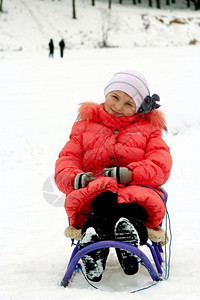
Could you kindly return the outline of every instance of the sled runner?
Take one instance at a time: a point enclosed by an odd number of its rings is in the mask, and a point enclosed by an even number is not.
[[[79,265],[79,261],[83,256],[92,251],[103,248],[118,248],[129,251],[136,255],[139,259],[139,261],[148,271],[150,276],[154,282],[157,282],[169,278],[169,272],[170,252],[169,255],[169,260],[167,263],[166,252],[166,243],[168,242],[167,231],[167,227],[169,222],[170,237],[169,246],[169,250],[171,245],[171,237],[170,220],[168,214],[166,207],[166,218],[165,231],[161,228],[162,224],[160,224],[160,230],[159,230],[162,235],[162,240],[159,236],[159,241],[155,241],[158,240],[158,236],[157,232],[152,229],[148,230],[149,238],[145,245],[149,250],[150,258],[142,251],[136,247],[129,243],[112,240],[101,241],[90,244],[79,250],[79,242],[75,245],[73,238],[71,243],[75,246],[68,264],[66,272],[60,284],[62,287],[67,287],[70,282],[71,278],[73,274],[76,270]],[[166,206],[168,196],[166,191],[160,186],[160,189],[164,195],[164,197],[156,190],[150,187],[149,187],[159,194]],[[163,262],[162,253],[164,253],[165,267],[164,271],[162,267]],[[155,237],[157,233],[157,238]]]

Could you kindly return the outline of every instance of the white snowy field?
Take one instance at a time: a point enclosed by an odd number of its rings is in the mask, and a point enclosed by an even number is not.
[[[200,245],[198,231],[200,226],[199,215],[200,206],[199,202],[200,162],[199,148],[200,130],[200,87],[199,83],[200,73],[200,46],[187,47],[164,48],[96,49],[74,50],[66,51],[64,59],[48,59],[46,53],[42,51],[31,56],[24,53],[11,53],[0,60],[0,94],[1,115],[0,119],[1,153],[1,170],[0,191],[1,195],[0,226],[0,300],[37,299],[145,299],[199,299],[200,265],[199,261]],[[94,289],[88,285],[81,274],[77,274],[66,289],[57,285],[63,275],[72,250],[69,240],[62,234],[67,224],[67,218],[63,207],[52,206],[44,198],[42,192],[44,182],[54,171],[54,165],[59,152],[67,140],[73,123],[76,118],[79,103],[85,101],[103,102],[103,89],[113,72],[128,68],[133,68],[145,74],[149,81],[152,93],[158,93],[161,98],[162,109],[166,115],[168,126],[168,134],[163,136],[171,149],[173,160],[173,168],[170,179],[165,187],[169,195],[168,205],[172,226],[173,239],[172,246],[171,271],[169,279],[145,291],[133,295],[128,292],[149,285],[152,281],[143,267],[136,276],[127,276],[123,274],[116,260],[114,252],[111,252],[107,268],[102,281],[99,286],[102,291]]]
[[[164,6],[162,10],[150,9],[144,4],[134,7],[129,3],[121,6],[113,2],[111,12],[107,8],[107,0],[96,1],[96,6],[92,8],[90,0],[77,0],[77,20],[71,20],[71,1],[9,0],[3,2],[4,13],[0,15],[0,135],[1,141],[0,196],[0,300],[43,299],[128,299],[144,299],[148,297],[152,299],[199,299],[200,262],[198,256],[200,252],[200,244],[197,231],[200,227],[199,208],[200,158],[199,154],[200,138],[200,63],[200,22],[199,11],[185,8],[185,1],[178,1],[177,5],[168,7]],[[171,271],[169,279],[145,291],[133,295],[128,292],[150,285],[152,281],[143,267],[138,274],[130,277],[123,274],[113,251],[111,251],[106,271],[99,285],[100,290],[96,290],[88,285],[81,274],[76,275],[67,289],[58,285],[63,276],[72,251],[70,240],[64,237],[63,231],[67,225],[67,218],[62,203],[61,195],[55,186],[42,186],[51,182],[49,178],[54,172],[54,166],[59,152],[68,139],[72,125],[76,119],[79,102],[92,101],[100,103],[104,100],[103,89],[113,73],[126,68],[132,68],[144,73],[150,84],[152,94],[157,92],[161,98],[161,109],[165,112],[168,126],[168,134],[164,134],[164,138],[171,148],[173,163],[171,176],[165,187],[169,195],[168,206],[171,220],[173,237],[172,246]],[[59,59],[58,43],[61,38],[65,39],[67,48],[63,60]],[[50,37],[55,41],[55,59],[48,59],[48,44]],[[47,192],[57,195],[61,200],[51,204],[52,199]],[[103,41],[116,48],[100,49]],[[196,45],[185,46],[194,40]],[[182,24],[174,22],[177,18]]]
[[[72,19],[72,0],[67,0],[6,0],[3,4],[4,13],[0,13],[0,57],[5,56],[5,52],[10,51],[38,51],[42,49],[47,51],[49,39],[52,38],[56,49],[56,55],[58,55],[58,43],[64,37],[67,49],[100,48],[104,44],[110,47],[142,47],[147,46],[151,47],[164,46],[179,46],[188,45],[192,43],[200,44],[200,10],[195,11],[193,3],[191,1],[191,7],[187,9],[185,0],[179,0],[169,6],[165,5],[166,0],[161,0],[162,9],[156,9],[156,1],[152,1],[154,7],[148,8],[148,1],[143,0],[141,4],[133,5],[131,0],[123,1],[123,5],[119,5],[119,0],[112,0],[112,9],[108,10],[108,0],[96,0],[94,8],[91,4],[91,0],[76,0],[76,20]]]

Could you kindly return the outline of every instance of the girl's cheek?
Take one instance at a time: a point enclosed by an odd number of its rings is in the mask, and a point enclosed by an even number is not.
[[[135,113],[135,111],[133,110],[127,110],[129,111],[125,111],[124,115],[125,113],[125,116],[130,117],[134,115]]]
[[[111,101],[108,99],[107,98],[104,105],[108,107],[112,106],[111,105]]]

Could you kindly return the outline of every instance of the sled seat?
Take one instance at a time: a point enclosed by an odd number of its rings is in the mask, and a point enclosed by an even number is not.
[[[62,280],[60,284],[61,286],[66,287],[69,285],[71,278],[77,267],[79,261],[83,256],[92,251],[102,248],[118,248],[123,249],[129,251],[138,256],[142,265],[148,270],[149,274],[153,281],[158,281],[163,280],[161,276],[163,275],[162,266],[163,261],[161,253],[164,252],[160,242],[153,241],[149,238],[147,242],[144,246],[146,245],[150,250],[151,258],[155,264],[156,270],[150,260],[145,253],[136,247],[128,243],[112,240],[108,240],[96,242],[89,245],[79,250],[79,241],[75,246],[68,264],[67,269]],[[164,196],[163,198],[160,193],[159,193],[166,206],[168,196],[166,191],[160,186],[160,190],[163,192]],[[165,240],[166,238],[166,232],[165,234]],[[72,239],[72,245],[74,242]],[[159,225],[162,226],[162,224]]]

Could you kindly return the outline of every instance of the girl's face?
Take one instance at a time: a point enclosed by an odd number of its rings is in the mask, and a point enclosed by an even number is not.
[[[126,116],[129,117],[133,116],[136,112],[136,107],[135,103],[131,97],[127,94],[125,92],[119,91],[113,91],[106,95],[106,99],[104,103],[104,109],[109,113],[118,117]]]

